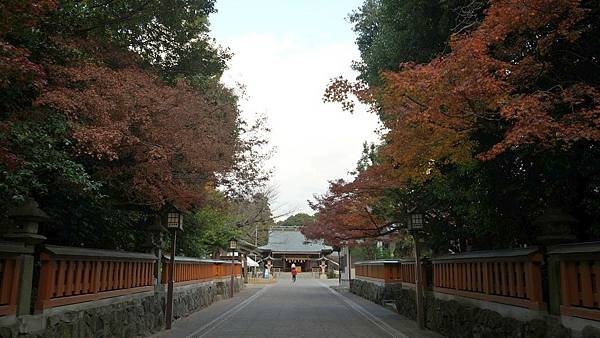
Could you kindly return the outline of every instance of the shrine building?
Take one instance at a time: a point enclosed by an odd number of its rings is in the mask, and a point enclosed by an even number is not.
[[[277,270],[289,272],[293,263],[301,272],[309,272],[319,268],[319,264],[333,251],[332,247],[323,244],[323,241],[307,240],[304,235],[300,232],[299,227],[289,226],[276,226],[271,228],[268,239],[268,244],[259,248],[263,253],[263,262]]]

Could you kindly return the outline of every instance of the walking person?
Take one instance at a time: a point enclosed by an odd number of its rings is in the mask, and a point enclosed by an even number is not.
[[[296,272],[296,267],[294,263],[292,263],[291,268],[292,280],[294,284],[296,280],[297,270]]]

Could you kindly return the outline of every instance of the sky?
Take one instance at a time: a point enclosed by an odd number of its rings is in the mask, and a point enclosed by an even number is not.
[[[245,97],[240,104],[244,118],[251,119],[261,114],[266,115],[271,132],[268,136],[270,145],[276,152],[266,165],[274,170],[271,184],[277,192],[276,200],[270,202],[274,215],[290,212],[300,212],[313,213],[306,202],[315,195],[326,193],[329,179],[349,178],[348,172],[354,170],[362,151],[363,142],[377,142],[378,118],[361,107],[353,114],[342,111],[339,104],[322,102],[323,94],[330,79],[341,75],[352,80],[357,76],[351,68],[351,62],[360,58],[354,41],[355,37],[347,18],[349,13],[360,6],[361,0],[216,0],[218,13],[211,16],[211,34],[219,44],[230,49],[234,54],[221,81],[230,86],[240,83],[245,86]]]

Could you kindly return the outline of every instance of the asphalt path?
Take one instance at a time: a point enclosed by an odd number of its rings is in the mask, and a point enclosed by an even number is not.
[[[174,323],[173,329],[156,335],[153,337],[174,337],[178,338],[205,337],[440,337],[432,332],[418,330],[414,322],[404,318],[390,310],[344,291],[336,291],[331,287],[337,285],[337,281],[309,279],[299,279],[294,283],[287,279],[275,284],[264,286],[249,286],[234,298],[221,301]]]

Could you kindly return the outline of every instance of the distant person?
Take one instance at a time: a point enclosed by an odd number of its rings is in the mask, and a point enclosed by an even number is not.
[[[291,270],[293,284],[294,283],[296,282],[297,271],[295,267],[292,267]]]

